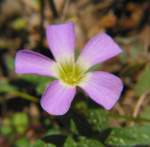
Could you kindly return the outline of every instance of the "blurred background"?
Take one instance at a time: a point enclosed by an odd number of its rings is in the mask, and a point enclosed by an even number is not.
[[[83,147],[126,146],[130,147],[138,145],[141,146],[150,146],[150,0],[0,0],[0,146],[3,147],[67,147]],[[14,61],[16,52],[21,49],[30,49],[41,53],[52,58],[52,55],[48,49],[45,33],[45,27],[50,24],[67,22],[65,21],[71,21],[75,23],[76,39],[76,48],[81,50],[88,39],[100,32],[104,31],[114,38],[123,50],[122,54],[100,65],[97,69],[110,72],[120,77],[124,83],[124,89],[119,101],[112,110],[108,112],[93,102],[82,93],[78,92],[69,112],[65,115],[60,117],[51,116],[41,109],[39,102],[41,96],[44,89],[51,79],[46,77],[41,77],[33,75],[17,75],[14,70]]]

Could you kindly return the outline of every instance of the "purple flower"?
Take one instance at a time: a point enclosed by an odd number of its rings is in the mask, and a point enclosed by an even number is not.
[[[94,101],[102,106],[108,110],[112,108],[115,104],[119,98],[123,87],[122,81],[116,76],[106,72],[100,71],[90,71],[89,69],[96,64],[100,63],[109,59],[121,53],[120,47],[113,41],[111,37],[104,33],[100,33],[91,39],[82,50],[80,55],[76,60],[74,55],[75,49],[75,36],[74,27],[73,23],[69,22],[64,24],[55,25],[51,25],[47,27],[46,32],[49,47],[55,58],[55,61],[52,60],[45,56],[35,52],[28,50],[22,50],[17,52],[16,59],[15,63],[16,73],[23,74],[36,74],[44,76],[52,76],[57,79],[50,83],[44,93],[40,102],[42,108],[50,114],[55,115],[63,115],[68,111],[72,101],[76,93],[76,87],[78,86],[86,92]]]

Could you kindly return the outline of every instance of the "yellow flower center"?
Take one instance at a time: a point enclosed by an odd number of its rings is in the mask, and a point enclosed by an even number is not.
[[[77,64],[72,61],[71,62],[67,62],[59,63],[58,66],[58,75],[60,80],[64,83],[70,86],[76,86],[84,80],[85,76],[85,71],[82,67],[81,69],[81,66]]]

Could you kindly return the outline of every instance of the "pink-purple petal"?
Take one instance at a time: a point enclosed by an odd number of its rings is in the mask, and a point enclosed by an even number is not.
[[[91,98],[92,99],[97,103],[101,105],[106,109],[108,110],[112,108],[118,100],[121,94],[123,87],[122,81],[116,76],[112,74],[105,72],[94,72],[92,73],[91,74],[89,80],[84,84],[80,86]]]
[[[46,30],[47,40],[48,38],[48,43],[49,47],[53,54],[56,60],[59,60],[63,58],[74,58],[75,41],[75,35],[74,28],[74,24],[70,22],[64,24],[50,25],[49,25]]]
[[[42,108],[50,114],[53,115],[63,115],[69,110],[71,103],[72,102],[76,92],[76,88],[70,88],[66,87],[59,82],[59,81],[56,80],[52,82],[47,88],[43,95],[40,103],[41,103]]]
[[[105,33],[101,33],[97,35],[91,39],[89,41],[85,46],[82,51],[79,57],[78,61],[79,63],[81,62],[85,62],[85,65],[87,65],[87,67],[90,67],[96,64],[100,63],[109,59],[119,54],[120,52],[121,54],[121,49],[114,41],[110,36]]]
[[[53,73],[51,69],[52,64],[54,64],[54,61],[53,61],[49,58],[39,53],[33,51],[27,50],[21,50],[17,52],[15,60],[15,69],[16,73],[21,74],[34,74],[46,76],[53,76]]]

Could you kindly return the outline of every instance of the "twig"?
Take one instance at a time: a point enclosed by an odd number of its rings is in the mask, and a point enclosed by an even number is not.
[[[55,5],[54,0],[48,0],[50,8],[51,8],[52,14],[54,19],[57,18],[58,18],[58,13]]]
[[[67,14],[70,1],[71,0],[65,0],[63,5],[62,8],[61,13],[60,20],[63,21],[66,19]]]
[[[38,1],[40,2],[40,29],[39,27],[40,31],[40,40],[37,45],[38,47],[42,47],[43,46],[44,32],[44,21],[45,17],[44,13],[45,5],[45,1],[43,0]]]
[[[140,96],[135,106],[133,113],[133,116],[135,119],[138,115],[143,102],[146,97],[148,93],[149,92],[145,92],[142,96]]]
[[[116,105],[116,109],[120,115],[125,115],[125,113],[123,109],[119,103]]]
[[[107,1],[102,3],[100,3],[89,9],[90,13],[95,12],[99,10],[99,11],[104,9],[107,8],[112,5],[114,1],[112,0]],[[84,8],[90,4],[91,3],[85,3],[87,4],[83,4],[83,5],[79,7],[79,11],[83,9],[86,9]]]

